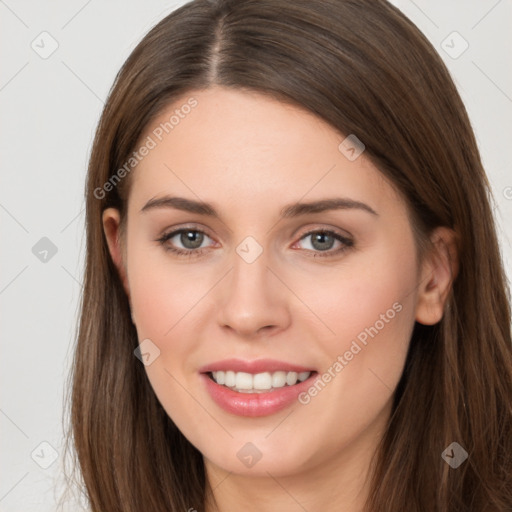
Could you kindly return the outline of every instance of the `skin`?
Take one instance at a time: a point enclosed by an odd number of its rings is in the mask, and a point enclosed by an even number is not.
[[[155,393],[172,420],[203,455],[218,509],[209,501],[207,512],[238,510],[257,511],[284,510],[361,511],[369,489],[366,479],[374,452],[386,428],[394,392],[402,372],[414,322],[433,324],[439,322],[455,271],[453,232],[440,227],[431,235],[435,246],[420,262],[405,201],[364,154],[351,162],[337,148],[345,136],[311,113],[252,92],[215,87],[207,90],[193,91],[163,111],[141,137],[141,142],[191,96],[199,103],[136,167],[128,203],[126,240],[119,236],[119,212],[113,208],[104,211],[103,222],[109,249],[131,303],[133,319],[140,341],[148,338],[160,349],[160,355],[145,369]],[[197,370],[205,364],[233,357],[245,359],[273,358],[325,371],[348,350],[359,333],[371,326],[397,302],[402,308],[306,406],[298,402],[278,413],[256,418],[238,417],[219,408],[202,387]],[[280,220],[279,211],[286,204],[343,196],[369,205],[378,215],[359,209],[341,209]],[[204,231],[201,256],[184,257],[165,250],[156,238],[182,227]],[[148,200],[168,194],[213,203],[222,220],[169,208],[140,211]],[[316,229],[329,229],[353,240],[353,245],[334,255],[341,241],[314,245],[315,237],[305,234]],[[247,236],[253,236],[263,251],[250,265],[235,250]],[[247,469],[236,454],[249,441],[263,454],[255,465]],[[167,245],[192,250],[177,234]]]

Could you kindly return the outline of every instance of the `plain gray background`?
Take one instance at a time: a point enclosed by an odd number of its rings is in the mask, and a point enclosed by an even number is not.
[[[96,124],[115,74],[140,39],[157,22],[184,2],[99,0],[81,0],[48,2],[0,0],[0,28],[2,65],[0,72],[1,137],[1,162],[0,217],[2,232],[0,287],[1,334],[0,441],[0,512],[54,511],[62,483],[63,397],[74,339],[82,277],[84,218],[83,190],[86,166]],[[447,64],[470,115],[493,190],[505,265],[511,278],[512,186],[510,147],[512,139],[512,99],[511,52],[512,0],[432,1],[395,0],[396,4],[427,36]]]

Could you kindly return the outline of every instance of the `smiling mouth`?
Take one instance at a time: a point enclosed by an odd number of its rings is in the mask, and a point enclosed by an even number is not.
[[[291,387],[308,379],[318,372],[312,371],[299,372],[288,371],[265,372],[254,374],[243,372],[237,372],[229,371],[219,371],[207,372],[208,377],[216,383],[233,391],[241,393],[265,393],[272,392],[287,387]]]

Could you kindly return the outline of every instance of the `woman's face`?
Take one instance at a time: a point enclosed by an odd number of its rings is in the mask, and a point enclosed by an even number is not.
[[[419,266],[409,217],[403,200],[365,156],[361,146],[346,138],[313,114],[258,94],[216,87],[191,93],[159,115],[140,139],[138,158],[129,199],[125,255],[121,272],[130,301],[147,374],[158,399],[181,432],[202,452],[209,466],[240,474],[284,476],[307,472],[319,467],[332,468],[342,460],[369,460],[365,453],[384,432],[396,386],[402,373],[414,322],[418,315]],[[105,226],[117,223],[116,211],[105,211]]]

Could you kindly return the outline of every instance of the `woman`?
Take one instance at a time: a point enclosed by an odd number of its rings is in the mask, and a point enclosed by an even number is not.
[[[105,107],[92,149],[87,184],[87,253],[82,308],[73,374],[72,433],[81,475],[92,511],[270,511],[503,511],[512,509],[512,353],[509,298],[491,210],[489,189],[467,113],[446,68],[426,38],[395,8],[382,0],[276,0],[218,1],[196,0],[174,11],[151,30],[129,57],[117,77]]]

